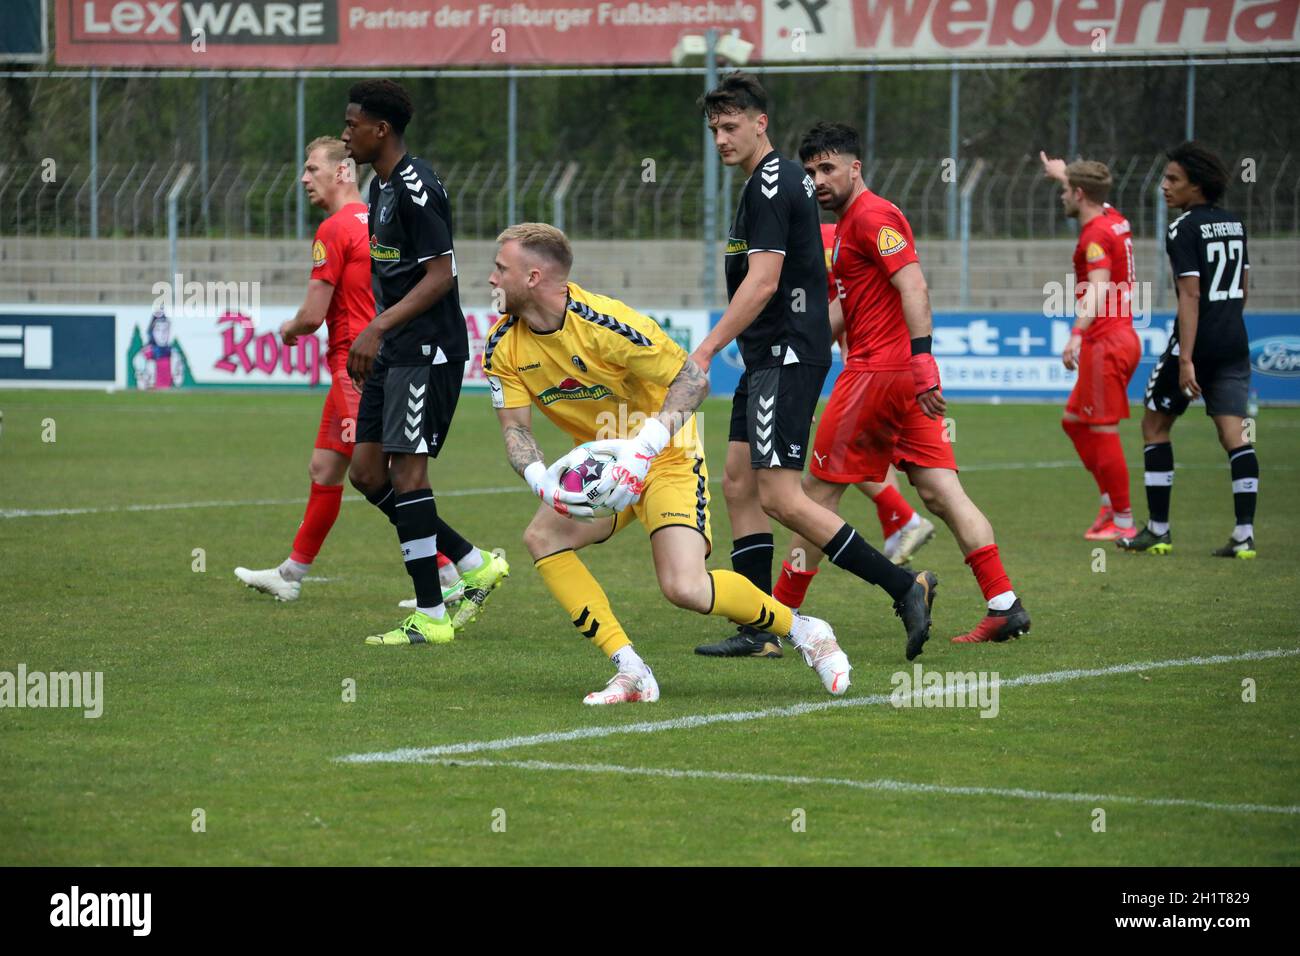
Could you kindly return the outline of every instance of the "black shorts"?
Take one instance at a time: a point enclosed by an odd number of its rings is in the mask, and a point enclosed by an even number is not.
[[[435,459],[445,444],[461,389],[465,361],[456,361],[430,365],[408,366],[387,366],[377,362],[362,391],[358,411],[356,443],[382,443],[383,451],[389,454],[425,454]]]
[[[809,448],[809,437],[813,419],[829,367],[797,363],[744,371],[734,393],[728,440],[750,444],[752,468],[784,468],[803,470]]]
[[[1246,417],[1250,385],[1251,372],[1248,355],[1219,363],[1195,362],[1195,375],[1205,401],[1207,415]],[[1181,416],[1192,401],[1183,394],[1179,385],[1179,360],[1171,344],[1162,355],[1151,373],[1146,386],[1144,404],[1148,409],[1172,416]]]

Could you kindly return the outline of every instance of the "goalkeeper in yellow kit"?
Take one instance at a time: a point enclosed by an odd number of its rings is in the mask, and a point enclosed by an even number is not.
[[[832,694],[842,694],[849,685],[850,664],[825,621],[797,615],[732,570],[705,570],[710,541],[708,476],[693,414],[710,389],[707,377],[654,321],[614,299],[588,292],[568,280],[573,255],[565,234],[551,225],[527,222],[502,231],[491,280],[503,318],[490,331],[482,359],[502,429],[509,462],[543,502],[524,533],[524,542],[548,588],[578,630],[610,658],[618,670],[605,688],[585,696],[586,705],[658,700],[659,685],[613,613],[605,593],[577,555],[578,549],[605,541],[636,518],[647,528],[661,592],[676,606],[758,628],[792,641]],[[587,495],[560,487],[562,471],[585,460],[589,451],[604,452],[617,459],[604,468],[596,500],[618,513],[598,518]],[[533,404],[579,445],[548,468],[530,426]],[[637,424],[645,422],[632,438],[603,438],[620,423]]]

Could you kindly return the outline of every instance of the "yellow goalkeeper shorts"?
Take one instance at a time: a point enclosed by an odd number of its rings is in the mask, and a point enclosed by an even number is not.
[[[705,539],[707,553],[711,551],[711,526],[708,508],[709,502],[708,474],[704,457],[683,454],[655,460],[648,474],[642,495],[637,503],[616,515],[613,529],[605,542],[638,518],[651,536],[663,527],[682,526],[696,529]]]

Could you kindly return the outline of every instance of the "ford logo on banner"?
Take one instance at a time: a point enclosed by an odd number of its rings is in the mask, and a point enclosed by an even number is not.
[[[1266,375],[1290,377],[1300,377],[1300,336],[1281,335],[1254,340],[1250,344],[1250,364],[1253,370]]]

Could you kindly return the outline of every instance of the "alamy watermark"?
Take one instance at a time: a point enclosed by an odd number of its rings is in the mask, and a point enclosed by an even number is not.
[[[148,892],[112,893],[83,893],[78,885],[73,885],[68,893],[56,893],[50,897],[51,912],[49,920],[52,927],[129,927],[135,937],[148,936],[151,931],[151,912],[152,894]]]
[[[152,307],[155,313],[164,313],[174,319],[178,317],[203,318],[230,313],[235,313],[256,318],[261,316],[260,281],[200,282],[196,280],[185,281],[183,273],[175,273],[172,282],[160,281],[152,284],[151,293],[154,297]]]
[[[0,708],[62,708],[83,709],[85,719],[97,719],[103,714],[103,672],[56,672],[28,671],[25,664],[20,663],[16,672],[0,671]]]
[[[1134,328],[1142,329],[1150,326],[1154,299],[1154,288],[1151,282],[1078,282],[1073,274],[1066,273],[1062,281],[1051,281],[1044,283],[1042,290],[1044,298],[1043,315],[1049,318],[1075,318],[1077,303],[1081,298],[1090,299],[1094,315],[1116,316],[1128,313],[1132,318]]]
[[[980,710],[980,718],[991,718],[999,715],[999,672],[945,672],[934,670],[924,671],[921,664],[916,664],[911,672],[899,671],[892,674],[890,702],[895,708],[970,708]]]

